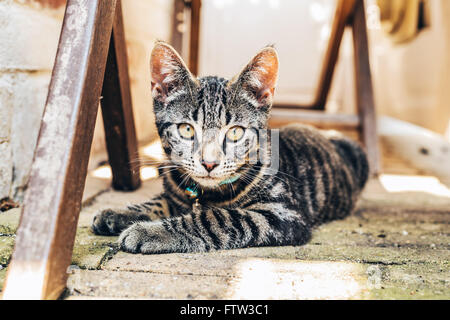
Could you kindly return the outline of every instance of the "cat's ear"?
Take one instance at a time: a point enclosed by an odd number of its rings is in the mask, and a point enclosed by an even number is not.
[[[269,46],[263,49],[255,56],[252,59],[242,71],[242,72],[231,81],[231,85],[245,90],[250,93],[260,106],[271,106],[278,77],[278,56],[276,51],[273,47]]]
[[[157,41],[152,51],[150,60],[151,80],[152,94],[153,98],[164,101],[170,94],[187,85],[187,81],[195,82],[196,81],[175,49],[165,42]]]

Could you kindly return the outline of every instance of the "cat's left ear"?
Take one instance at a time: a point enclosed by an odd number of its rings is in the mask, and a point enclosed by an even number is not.
[[[279,65],[277,52],[273,47],[269,46],[264,48],[255,56],[252,59],[238,76],[236,76],[229,84],[245,90],[255,98],[259,106],[272,106],[273,98],[278,76],[278,67]]]

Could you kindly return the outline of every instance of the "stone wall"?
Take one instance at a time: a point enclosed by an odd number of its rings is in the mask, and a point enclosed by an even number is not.
[[[0,4],[0,25],[2,29],[0,35],[0,97],[0,198],[17,195],[26,183],[28,176],[45,101],[64,12],[64,7],[51,7],[33,2],[24,1],[2,0]]]
[[[26,186],[49,84],[65,8],[65,0],[0,0],[0,88],[0,199],[10,197],[20,201]],[[127,45],[129,60],[132,97],[139,141],[148,141],[156,137],[151,109],[149,69],[148,62],[151,49],[155,39],[169,40],[172,9],[172,0],[148,0],[144,1],[122,0]],[[92,149],[92,153],[101,154],[105,149],[103,128],[99,114]]]

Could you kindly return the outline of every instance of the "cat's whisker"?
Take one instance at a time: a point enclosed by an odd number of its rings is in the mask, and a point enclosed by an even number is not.
[[[185,177],[180,183],[177,187],[180,188],[180,186],[184,184],[190,177],[191,179],[191,174],[188,172],[186,172],[182,174],[181,177],[182,179],[184,175]]]
[[[166,170],[164,170],[161,174],[160,172],[160,176],[162,176],[171,172],[178,170],[178,168],[172,168],[174,169]]]
[[[179,168],[182,166],[176,165],[172,165],[170,166],[159,166],[158,169],[175,168]]]
[[[264,169],[270,172],[272,172],[273,173],[269,175],[277,178],[282,180],[281,181],[287,182],[286,181],[281,179],[281,177],[278,177],[277,174],[278,173],[282,174],[288,177],[289,178],[294,180],[298,182],[301,182],[301,180],[291,175],[279,170],[272,169],[267,167],[263,167]],[[255,168],[251,168],[250,170],[255,170]],[[258,166],[261,167],[263,166]],[[255,166],[257,166],[256,164]]]

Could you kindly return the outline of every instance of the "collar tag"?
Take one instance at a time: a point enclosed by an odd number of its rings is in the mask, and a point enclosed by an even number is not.
[[[197,213],[199,213],[201,209],[201,206],[199,202],[199,192],[196,184],[192,184],[191,186],[186,188],[185,191],[185,193],[190,200],[193,200],[192,205],[192,210]]]
[[[185,194],[191,199],[197,199],[199,194],[196,186],[192,185],[193,186],[187,187],[185,190]]]

